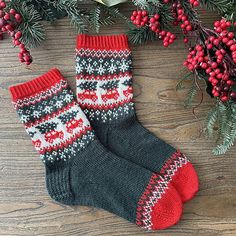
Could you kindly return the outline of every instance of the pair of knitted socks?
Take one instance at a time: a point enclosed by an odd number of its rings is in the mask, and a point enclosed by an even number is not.
[[[98,207],[114,213],[146,229],[165,229],[178,222],[182,213],[183,203],[191,199],[198,190],[198,180],[197,175],[192,165],[182,153],[155,136],[142,126],[137,119],[133,103],[132,76],[131,66],[132,62],[126,35],[108,36],[97,36],[79,35],[77,39],[76,59],[77,87],[77,102],[66,81],[57,69],[53,69],[41,76],[26,83],[10,87],[14,105],[24,126],[41,158],[45,164],[47,189],[52,198],[62,203],[72,205],[78,204]]]

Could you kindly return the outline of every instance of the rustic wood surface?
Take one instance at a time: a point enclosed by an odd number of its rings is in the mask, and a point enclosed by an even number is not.
[[[12,106],[8,90],[9,85],[24,82],[42,74],[52,67],[58,67],[75,91],[75,76],[74,61],[75,35],[67,20],[63,19],[52,25],[46,23],[47,39],[40,48],[33,50],[34,63],[27,67],[19,63],[17,57],[18,49],[13,48],[9,40],[0,41],[0,179],[0,235],[12,236],[17,235],[60,235],[65,236],[73,235],[88,236],[103,235],[107,236],[124,235],[202,236],[236,236],[236,164],[235,147],[226,155],[219,157],[213,156],[211,151],[215,144],[212,140],[206,140],[202,132],[204,118],[214,101],[205,97],[204,102],[196,111],[198,119],[193,116],[191,109],[184,109],[183,104],[187,89],[180,92],[175,92],[175,86],[179,78],[185,73],[182,63],[187,54],[181,39],[167,49],[163,48],[159,43],[150,43],[144,46],[132,46],[134,66],[135,99],[138,117],[145,126],[157,135],[186,153],[195,166],[200,178],[200,190],[196,197],[190,202],[185,204],[182,219],[177,225],[167,230],[156,232],[147,232],[121,218],[100,209],[85,207],[72,207],[61,205],[55,202],[48,196],[44,183],[44,168]],[[102,32],[104,34],[120,33],[125,31],[122,22]],[[205,14],[203,20],[209,24],[216,17],[212,14]]]

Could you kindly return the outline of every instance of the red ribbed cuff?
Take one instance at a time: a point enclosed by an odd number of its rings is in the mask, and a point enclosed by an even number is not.
[[[14,101],[18,100],[16,99],[21,99],[40,92],[40,91],[45,90],[56,83],[62,79],[64,79],[59,70],[55,68],[52,69],[46,73],[30,81],[17,85],[16,85],[9,87],[9,90],[11,94],[13,102]]]
[[[94,36],[83,34],[79,34],[77,37],[77,49],[83,48],[96,49],[103,49],[120,50],[129,49],[128,43],[128,39],[126,35],[124,34],[117,35],[103,36]]]

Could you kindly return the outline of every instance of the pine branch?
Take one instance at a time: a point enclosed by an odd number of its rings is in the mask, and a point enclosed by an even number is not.
[[[219,13],[223,13],[228,11],[232,8],[234,0],[201,0],[201,4],[208,9],[213,11],[215,10],[219,12]]]
[[[149,30],[149,27],[144,27],[138,28],[133,25],[130,25],[131,28],[130,29],[127,33],[129,38],[129,40],[132,44],[137,45],[139,44],[140,45],[144,43],[149,41],[153,41],[158,39],[158,37],[153,31]]]
[[[138,8],[144,9],[148,7],[148,5],[149,5],[147,0],[132,0],[132,1],[134,5],[140,7]]]
[[[193,82],[189,90],[186,98],[184,102],[184,107],[186,107],[186,108],[191,106],[194,98],[196,96],[197,92],[197,87],[195,83],[196,82]]]
[[[191,76],[192,78],[193,74],[194,73],[190,72],[186,74],[180,79],[181,80],[177,83],[176,87],[176,91],[183,89],[184,87],[183,83],[187,80],[192,79]]]
[[[114,18],[119,18],[123,20],[127,23],[131,22],[130,21],[130,19],[125,16],[125,15],[120,12],[118,8],[114,7],[105,7],[108,12],[109,12],[110,16],[112,16]]]
[[[212,137],[214,130],[214,128],[217,122],[218,114],[217,110],[217,106],[216,106],[212,108],[208,114],[206,121],[206,130],[209,137]]]
[[[30,48],[39,46],[42,41],[45,40],[45,31],[43,26],[41,22],[42,19],[40,14],[39,14],[37,10],[34,9],[33,5],[27,5],[27,2],[21,2],[20,0],[16,0],[14,1],[8,2],[7,6],[14,9],[22,15],[23,19],[22,23],[20,24],[18,28],[22,33],[21,41],[24,43],[27,48]]]
[[[90,12],[90,23],[93,29],[96,33],[98,33],[100,29],[100,22],[101,10],[100,5],[97,4]]]
[[[190,1],[182,0],[181,3],[182,6],[184,10],[185,14],[187,14],[189,19],[193,21],[198,21],[199,19],[197,12],[195,11],[189,2]]]

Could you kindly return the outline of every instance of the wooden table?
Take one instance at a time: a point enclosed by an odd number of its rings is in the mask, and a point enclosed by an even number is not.
[[[103,210],[87,207],[72,207],[59,204],[50,199],[44,184],[44,168],[30,140],[18,118],[12,106],[8,90],[9,85],[24,82],[42,74],[52,67],[58,67],[75,91],[75,69],[74,52],[76,35],[65,18],[52,25],[46,23],[47,35],[47,40],[38,48],[31,51],[34,58],[34,63],[27,67],[19,63],[17,57],[18,49],[14,48],[8,39],[0,42],[0,179],[0,236],[27,235],[55,235],[67,236],[71,235],[90,236],[104,235],[109,236],[126,235],[201,236],[236,236],[236,146],[224,156],[213,156],[211,150],[215,145],[214,141],[206,139],[202,132],[204,119],[214,101],[204,96],[204,103],[196,110],[197,120],[193,115],[191,109],[184,109],[183,104],[188,88],[180,92],[175,92],[175,86],[178,80],[185,72],[182,64],[187,54],[181,39],[167,49],[162,47],[157,41],[143,46],[132,46],[134,65],[135,100],[138,116],[143,125],[162,138],[186,153],[195,166],[200,178],[200,190],[196,197],[190,202],[185,204],[182,219],[177,225],[167,230],[156,232],[146,232],[125,220]],[[126,31],[121,22],[101,33],[106,34],[118,33]],[[204,17],[204,22],[212,22],[215,16],[207,13]],[[197,98],[194,103],[199,103]]]

